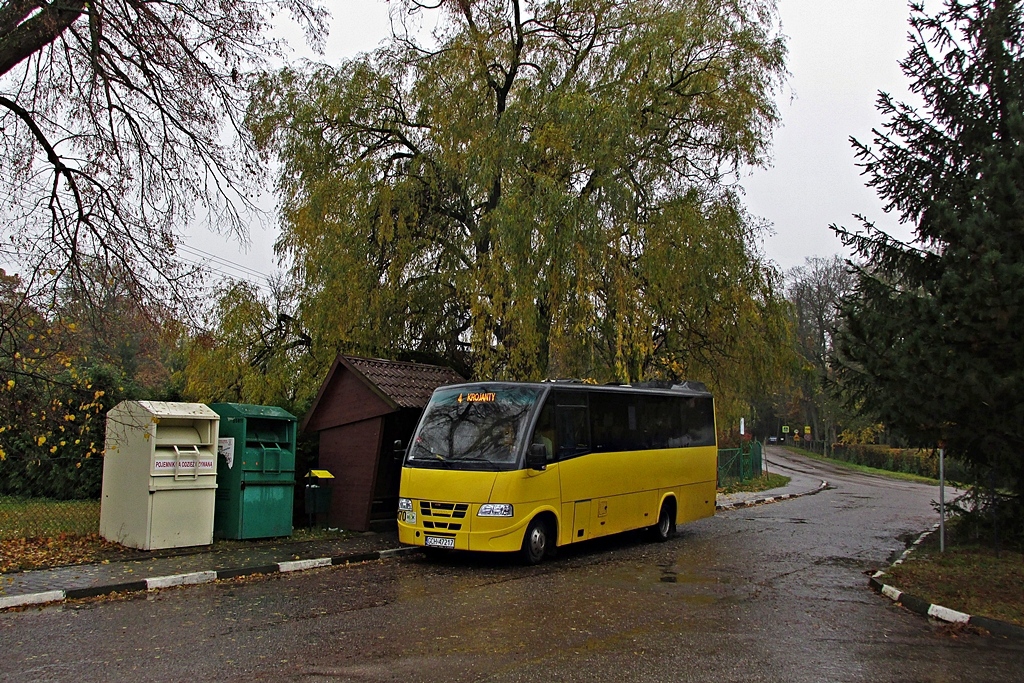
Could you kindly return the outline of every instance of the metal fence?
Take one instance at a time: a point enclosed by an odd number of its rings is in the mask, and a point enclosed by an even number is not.
[[[40,537],[56,537],[62,534],[83,535],[98,533],[99,528],[100,500],[57,500],[45,498],[31,498],[8,496],[0,496],[0,540]]]
[[[762,475],[763,465],[763,448],[761,442],[751,441],[743,444],[740,448],[724,449],[718,449],[718,487],[724,486],[734,482],[748,480]]]
[[[58,537],[62,534],[85,535],[99,533],[100,502],[99,497],[102,472],[102,460],[98,458],[82,460],[75,458],[61,458],[37,459],[9,456],[0,467],[0,540],[41,537]]]

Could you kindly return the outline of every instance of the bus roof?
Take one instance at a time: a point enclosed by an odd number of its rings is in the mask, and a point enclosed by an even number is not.
[[[665,395],[692,397],[713,397],[703,383],[694,381],[673,382],[669,381],[655,381],[632,384],[608,384],[602,385],[585,383],[579,380],[548,380],[540,382],[521,382],[496,380],[471,382],[440,386],[438,390],[460,388],[467,388],[483,386],[492,387],[530,387],[538,389],[557,388],[561,390],[580,391],[595,391],[628,394]]]

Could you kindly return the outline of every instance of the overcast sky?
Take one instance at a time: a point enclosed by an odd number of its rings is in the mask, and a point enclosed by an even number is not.
[[[879,89],[907,100],[906,82],[897,63],[906,55],[909,11],[904,0],[778,0],[783,32],[788,38],[790,79],[779,101],[783,124],[774,137],[772,167],[753,171],[741,180],[750,212],[770,222],[772,232],[764,237],[764,254],[784,270],[802,264],[807,257],[844,253],[842,245],[827,226],[833,223],[856,228],[852,215],[860,212],[906,240],[910,233],[884,214],[876,195],[864,186],[848,138],[871,141],[871,129],[883,123],[874,106]],[[330,63],[373,49],[389,35],[388,2],[370,0],[333,0],[329,5],[334,16],[325,56],[318,58]],[[277,228],[272,225],[263,230],[254,225],[248,248],[201,229],[194,230],[187,243],[202,253],[182,254],[195,259],[207,252],[223,259],[210,262],[212,269],[232,275],[270,274],[277,268],[272,250]],[[300,45],[295,45],[295,57],[314,57]],[[250,272],[240,270],[227,262],[246,267]],[[274,199],[267,197],[267,207],[274,206]]]

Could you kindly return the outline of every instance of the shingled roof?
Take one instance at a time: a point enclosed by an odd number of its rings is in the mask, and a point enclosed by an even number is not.
[[[464,378],[449,368],[434,365],[339,355],[328,372],[312,405],[301,426],[302,431],[317,431],[376,417],[405,409],[423,409],[434,391],[439,386],[465,382]]]
[[[463,377],[450,368],[434,365],[347,356],[341,356],[343,360],[377,388],[399,408],[424,408],[435,388],[443,385],[461,383],[465,381]]]

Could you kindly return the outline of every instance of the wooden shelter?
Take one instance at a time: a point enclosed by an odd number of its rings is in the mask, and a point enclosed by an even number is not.
[[[394,457],[394,442],[399,439],[407,446],[423,409],[436,387],[466,381],[450,368],[432,365],[364,358],[341,355],[332,365],[302,426],[303,432],[319,432],[319,467],[334,474],[328,525],[350,530],[368,530],[372,521],[395,520],[401,467]]]

